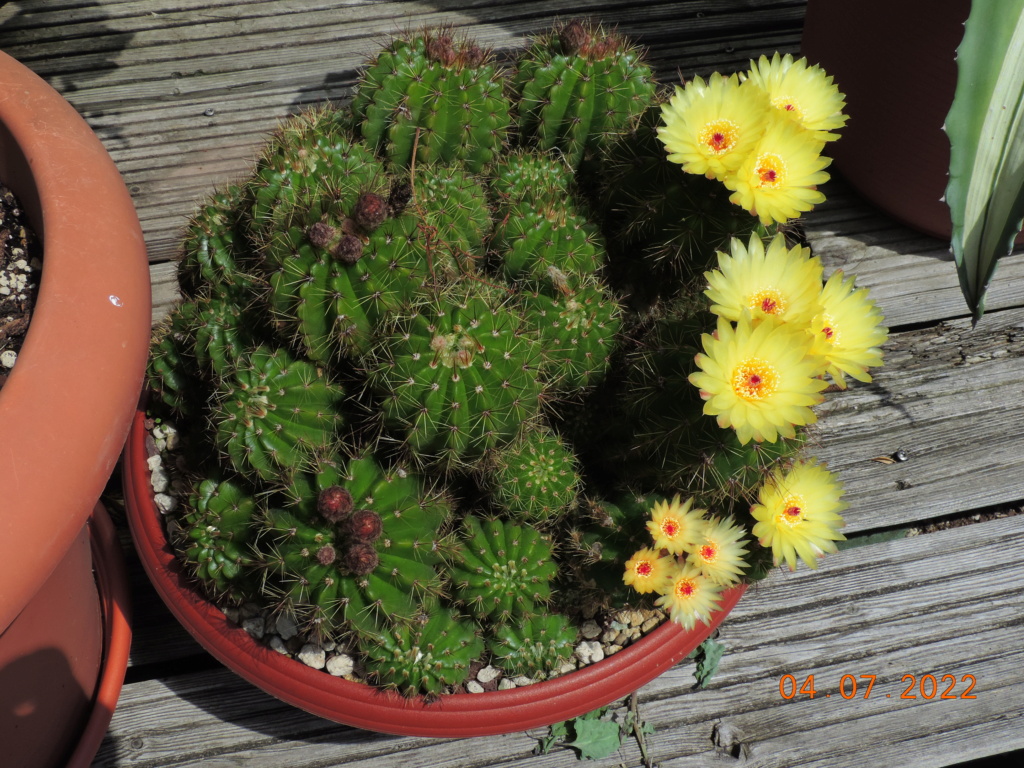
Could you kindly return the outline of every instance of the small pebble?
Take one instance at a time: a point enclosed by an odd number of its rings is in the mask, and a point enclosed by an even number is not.
[[[288,640],[296,636],[298,629],[293,619],[285,613],[277,618],[276,627],[276,633],[284,640]]]
[[[176,510],[178,505],[178,500],[174,497],[164,493],[156,493],[154,496],[154,502],[159,511],[164,514],[170,513]]]
[[[601,644],[595,641],[588,641],[591,650],[590,657],[591,663],[596,663],[602,660],[605,654]]]
[[[594,620],[588,620],[582,624],[580,631],[583,638],[589,640],[595,639],[601,635],[601,627]]]
[[[534,680],[527,676],[523,675],[520,675],[513,678],[512,677],[512,681],[516,687],[524,687],[533,684]]]
[[[331,656],[326,660],[325,667],[329,674],[339,677],[351,674],[354,668],[354,663],[352,658],[346,654],[337,654]]]
[[[557,671],[558,674],[562,675],[567,674],[576,670],[577,666],[570,661],[568,661],[563,663]]]
[[[0,355],[0,364],[5,368],[9,369],[13,368],[17,360],[17,353],[13,350],[4,350]]]
[[[306,643],[301,648],[297,655],[298,660],[304,664],[314,669],[323,669],[326,664],[326,653],[320,646],[312,643]]]
[[[270,635],[269,647],[273,650],[283,655],[288,655],[288,650],[286,644],[278,635]]]
[[[515,683],[511,679],[507,678],[503,678],[498,684],[498,690],[509,690],[513,689],[517,687]]]
[[[489,665],[479,670],[475,678],[481,683],[485,684],[493,681],[501,674],[499,669]]]
[[[265,632],[265,622],[263,617],[255,617],[244,619],[241,624],[243,629],[256,639],[262,639]]]
[[[482,685],[478,682],[474,680],[469,680],[466,684],[465,688],[468,693],[483,693],[484,689]]]
[[[158,468],[151,473],[151,485],[155,493],[164,493],[168,488],[170,483],[170,479],[166,473],[162,468]]]
[[[581,664],[590,664],[592,652],[590,645],[591,641],[583,641],[578,644],[574,650],[574,654]]]
[[[158,469],[162,468],[163,464],[162,457],[158,454],[147,457],[147,467],[150,472],[156,471]]]
[[[322,642],[321,646],[325,651],[329,653],[335,651],[337,646],[333,640],[327,639]]]
[[[659,617],[653,617],[648,619],[642,624],[641,629],[642,633],[647,633],[658,627],[663,620]]]
[[[622,650],[622,646],[616,645],[611,645],[607,646],[603,649],[604,653],[604,656],[609,656]]]

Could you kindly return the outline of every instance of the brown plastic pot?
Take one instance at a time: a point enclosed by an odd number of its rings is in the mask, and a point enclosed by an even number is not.
[[[92,560],[87,522],[117,461],[141,389],[151,323],[149,272],[141,229],[127,189],[104,147],[71,105],[27,68],[0,52],[0,179],[15,192],[43,246],[43,271],[37,303],[18,361],[0,394],[0,666],[4,703],[0,723],[13,723],[13,736],[0,736],[3,758],[22,768],[66,765],[67,753],[81,737],[81,718],[96,707],[112,710],[111,683],[100,683],[104,618],[92,573],[105,567]],[[40,623],[14,655],[3,649],[16,643],[15,628],[38,612],[66,624],[67,613],[44,610],[52,598],[41,591],[51,578],[66,580],[58,592],[69,607],[90,606],[79,623],[62,630],[80,643],[74,649],[58,646]],[[26,701],[47,701],[59,691],[69,697],[70,716],[17,717],[28,712]],[[6,686],[6,675],[24,664],[38,671],[21,694]],[[15,760],[12,756],[29,742],[51,746],[55,761],[42,756]],[[74,757],[85,766],[93,757]]]
[[[138,555],[154,587],[175,617],[205,649],[239,676],[286,703],[335,722],[384,733],[442,738],[496,735],[545,726],[581,715],[629,695],[682,660],[712,633],[745,592],[745,584],[725,591],[720,610],[713,614],[711,626],[699,625],[689,632],[670,621],[607,659],[559,678],[507,691],[447,695],[430,702],[331,676],[282,655],[255,640],[197,592],[195,583],[187,576],[166,537],[162,516],[154,503],[147,463],[145,413],[138,411],[127,441],[122,466],[128,521]]]
[[[950,156],[949,142],[943,127],[956,87],[955,51],[963,35],[963,23],[970,12],[970,0],[936,0],[926,3],[915,0],[858,0],[854,2],[808,0],[801,47],[810,64],[820,64],[846,96],[848,120],[841,139],[828,147],[834,169],[868,200],[899,221],[929,235],[949,240],[952,226],[948,207],[942,200],[947,182]]]

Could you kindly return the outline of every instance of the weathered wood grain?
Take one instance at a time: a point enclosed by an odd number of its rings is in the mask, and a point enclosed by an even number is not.
[[[1024,632],[1024,517],[1014,517],[837,553],[819,570],[774,575],[747,594],[723,625],[721,639],[729,649],[708,689],[693,691],[692,664],[686,661],[641,690],[641,714],[658,728],[647,743],[656,764],[678,768],[720,764],[732,749],[757,766],[856,766],[871,765],[942,766],[991,753],[1024,747],[1020,698],[1024,690],[1024,669],[1016,658]],[[534,742],[527,733],[454,742],[378,735],[330,724],[280,704],[226,672],[220,670],[134,684],[125,691],[96,766],[291,766],[451,766],[460,768],[504,764],[535,768],[576,764],[570,753],[561,750],[544,757],[530,755]],[[976,677],[975,700],[900,697],[909,685],[903,675],[955,675],[954,696],[965,692],[964,674]],[[801,684],[813,673],[818,694],[785,700],[780,694],[779,678],[791,673]],[[621,756],[594,765],[638,764],[636,746],[626,745]],[[838,687],[843,675],[853,675],[859,686],[857,697],[844,700]],[[863,674],[878,678],[867,700]],[[716,732],[724,746],[712,743]]]

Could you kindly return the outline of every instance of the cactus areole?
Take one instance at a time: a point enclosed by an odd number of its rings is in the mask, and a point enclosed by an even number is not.
[[[0,394],[0,435],[9,449],[0,464],[0,581],[3,585],[0,601],[0,741],[4,764],[84,767],[92,764],[115,707],[127,663],[126,578],[117,568],[120,549],[110,523],[91,515],[119,456],[142,385],[151,319],[149,273],[141,230],[127,189],[103,145],[71,105],[28,68],[0,52],[0,77],[5,95],[0,101],[0,178],[16,194],[43,247],[44,274],[29,333],[17,364]],[[104,612],[121,627],[104,626]],[[55,467],[59,467],[59,492],[55,493]]]

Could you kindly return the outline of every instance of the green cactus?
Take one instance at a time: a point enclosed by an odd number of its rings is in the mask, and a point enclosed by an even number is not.
[[[542,354],[541,370],[547,382],[555,389],[561,391],[579,390],[597,382],[607,369],[617,344],[622,312],[620,305],[597,279],[579,283],[553,295],[543,291],[523,291],[521,297],[527,324],[538,330]]]
[[[327,445],[334,438],[342,419],[338,409],[343,393],[340,387],[331,383],[310,362],[294,359],[286,350],[257,347],[240,361],[212,415],[216,429],[215,442],[238,473],[271,481],[284,469],[293,468],[307,461],[311,453]]]
[[[343,219],[353,207],[359,195],[368,192],[386,194],[383,168],[372,152],[352,138],[348,117],[344,112],[323,108],[305,112],[284,123],[268,144],[245,188],[246,200],[251,203],[246,218],[250,235],[259,246],[266,244],[273,234],[294,226],[304,230],[331,214]]]
[[[470,663],[482,655],[484,644],[474,624],[459,619],[452,611],[438,610],[413,622],[403,622],[363,633],[367,650],[366,668],[370,677],[386,688],[394,689],[407,696],[422,694],[432,697],[440,696],[448,687],[461,684],[468,675]]]
[[[491,174],[489,190],[500,219],[523,206],[547,209],[565,205],[573,198],[576,186],[574,172],[556,152],[519,151],[501,159],[496,164]]]
[[[327,248],[342,229],[320,221],[312,234],[293,227],[274,240],[274,250],[290,250],[290,255],[270,277],[270,303],[279,324],[293,335],[311,360],[324,363],[344,357],[366,355],[370,350],[382,321],[401,311],[422,291],[429,277],[424,241],[419,219],[411,213],[387,219],[362,241],[354,237],[357,252],[344,260],[330,253]]]
[[[231,185],[207,197],[191,217],[187,226],[178,271],[179,284],[185,297],[194,297],[200,290],[219,294],[244,292],[246,283],[253,278],[247,273],[253,259],[239,226],[239,218],[244,202],[243,191],[238,185]]]
[[[258,513],[258,507],[251,489],[236,481],[207,478],[197,483],[189,497],[186,511],[181,522],[181,544],[185,561],[194,575],[216,594],[250,594],[254,592],[253,585],[254,560],[251,548],[254,529],[253,522]]]
[[[537,378],[538,348],[536,342],[523,334],[523,319],[499,294],[477,283],[462,283],[419,307],[398,322],[393,332],[383,338],[375,351],[377,357],[369,373],[371,382],[383,395],[382,412],[386,425],[401,432],[414,458],[422,464],[436,460],[447,466],[475,462],[489,449],[511,441],[523,423],[538,416],[542,387]]]
[[[621,37],[581,21],[570,21],[549,35],[538,37],[519,59],[514,85],[520,100],[519,127],[524,138],[544,150],[559,149],[571,167],[578,168],[587,155],[606,146],[613,137],[628,130],[633,122],[653,100],[656,88],[650,68],[643,62],[640,51]]]
[[[525,618],[533,615],[551,599],[550,583],[557,571],[557,565],[551,556],[551,545],[537,530],[495,520],[481,521],[472,516],[465,518],[462,550],[451,571],[457,600],[476,617],[505,621],[514,617]]]
[[[488,640],[487,645],[499,666],[509,675],[523,675],[532,679],[543,678],[556,671],[572,658],[579,632],[564,615],[556,614],[541,614],[525,620],[521,623],[503,625],[496,629],[493,637]]]
[[[538,209],[525,201],[517,207],[510,209],[504,220],[496,226],[492,245],[500,260],[500,274],[508,280],[526,280],[546,286],[550,292],[564,291],[572,285],[573,278],[593,275],[603,263],[605,250],[603,240],[597,227],[572,210],[561,207]]]
[[[457,166],[435,166],[418,169],[414,178],[412,207],[420,218],[419,222],[431,274],[436,278],[447,278],[477,271],[477,264],[484,254],[485,241],[490,237],[493,226],[485,192],[479,181]]]
[[[406,168],[413,164],[463,162],[472,173],[480,172],[500,155],[510,124],[511,105],[503,93],[502,80],[489,54],[471,41],[457,39],[451,31],[442,29],[408,39],[397,39],[380,52],[363,74],[352,104],[352,113],[367,144],[382,154],[394,168]]]
[[[184,301],[178,303],[171,312],[154,330],[146,372],[146,387],[176,414],[190,416],[199,413],[203,398],[202,387],[195,374],[195,339],[193,333],[194,324],[197,313],[197,304],[193,301]]]
[[[544,523],[561,518],[572,508],[581,484],[575,456],[560,438],[546,426],[526,431],[512,444],[496,453],[492,467],[486,474],[486,483],[491,489],[492,499],[503,512],[527,524]]]

